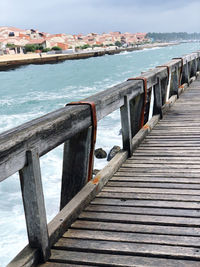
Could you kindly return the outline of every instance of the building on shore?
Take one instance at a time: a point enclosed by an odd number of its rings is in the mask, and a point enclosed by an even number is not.
[[[37,30],[33,29],[24,30],[13,27],[0,27],[0,54],[8,54],[30,52],[47,52],[53,49],[64,50],[68,50],[68,49],[76,51],[82,49],[99,49],[111,46],[122,46],[126,47],[151,41],[146,37],[147,33],[122,33],[117,31],[113,32],[100,34],[94,33],[90,33],[86,35],[80,34],[75,35],[60,33],[62,34],[53,34],[41,32]]]

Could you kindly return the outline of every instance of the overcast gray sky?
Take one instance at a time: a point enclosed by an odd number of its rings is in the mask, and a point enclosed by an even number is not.
[[[0,0],[0,26],[15,26],[21,28],[34,28],[44,32],[59,33],[82,33],[95,32],[99,33],[112,31],[131,32],[168,32],[177,31],[200,32],[200,0],[35,0],[31,1],[25,0]]]

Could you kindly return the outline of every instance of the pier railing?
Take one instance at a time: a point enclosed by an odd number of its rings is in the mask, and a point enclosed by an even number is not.
[[[91,148],[91,141],[93,133],[94,122],[91,113],[91,107],[88,105],[70,105],[33,120],[1,134],[0,135],[0,182],[19,171],[29,243],[25,253],[22,252],[17,259],[14,266],[21,266],[23,261],[30,266],[35,263],[45,261],[50,257],[50,248],[63,233],[69,224],[63,217],[58,216],[47,226],[43,192],[41,180],[40,161],[40,157],[44,155],[64,142],[62,183],[61,196],[61,212],[69,201],[84,187],[88,180],[88,169],[91,162],[90,158]],[[170,104],[169,98],[174,96],[178,97],[185,83],[190,84],[192,77],[197,75],[200,70],[200,51],[171,60],[163,65],[142,73],[140,77],[128,80],[122,83],[90,97],[83,101],[93,103],[96,108],[96,119],[98,121],[114,111],[120,108],[121,118],[123,149],[129,157],[133,151],[132,139],[145,124],[156,114],[162,119],[163,106]],[[72,215],[73,212],[67,215],[71,223],[78,214]],[[74,208],[69,206],[68,211]]]

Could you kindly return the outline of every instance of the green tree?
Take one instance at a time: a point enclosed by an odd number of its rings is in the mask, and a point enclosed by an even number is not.
[[[36,45],[32,44],[28,44],[26,45],[25,46],[25,51],[28,52],[35,52],[36,48],[37,50]]]
[[[16,45],[9,43],[7,43],[6,47],[9,48],[15,48],[16,46]]]
[[[59,46],[55,46],[50,49],[54,51],[58,51],[62,50]]]
[[[92,47],[88,44],[86,44],[82,46],[81,45],[81,49],[86,49]]]
[[[123,44],[119,41],[116,41],[115,44],[115,46],[121,47],[122,45]]]
[[[42,52],[47,52],[51,50],[50,48],[44,48],[43,47]]]

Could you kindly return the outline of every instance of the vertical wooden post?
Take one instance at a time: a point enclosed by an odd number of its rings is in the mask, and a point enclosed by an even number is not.
[[[154,93],[154,105],[153,114],[155,115],[160,114],[160,118],[162,119],[163,118],[162,109],[162,94],[161,81],[159,77],[157,80],[157,84],[153,87]]]
[[[131,127],[130,110],[130,106],[129,101],[127,96],[124,96],[124,104],[121,108],[120,106],[121,121],[122,129],[122,133],[123,149],[127,151],[128,151],[130,157],[132,154],[132,138]]]
[[[200,52],[198,52],[197,65],[197,71],[200,71]]]
[[[191,77],[192,77],[196,75],[196,68],[195,63],[195,59],[194,59],[189,62],[190,78]]]
[[[168,83],[168,77],[164,78],[163,78],[160,83],[161,83],[161,91],[162,105],[166,104],[165,103],[167,89]]]
[[[189,84],[190,83],[190,79],[189,68],[188,61],[186,61],[185,65],[183,67],[182,80],[182,84],[186,83]]]
[[[61,209],[81,190],[86,183],[88,178],[88,170],[91,141],[92,127],[90,127],[85,130],[79,133],[74,136],[64,144],[63,166],[62,179],[61,195],[60,208]]]
[[[141,126],[141,116],[144,100],[144,94],[140,94],[142,95],[139,95],[135,98],[131,100],[130,101],[130,111],[131,129],[131,133],[132,137],[140,130]]]
[[[25,213],[26,222],[28,234],[29,243],[31,247],[40,249],[41,255],[41,261],[46,261],[50,256],[49,238],[48,233],[46,215],[44,200],[42,185],[41,176],[39,157],[38,153],[34,150],[29,150],[31,151],[27,151],[27,165],[23,169],[19,171],[23,201]]]
[[[197,75],[198,67],[198,58],[195,58],[194,61],[194,69],[195,75],[194,73],[195,77]]]
[[[172,83],[173,93],[173,94],[177,95],[177,99],[179,97],[178,93],[179,85],[179,71],[177,66],[175,66],[175,70],[172,77],[173,77]]]

